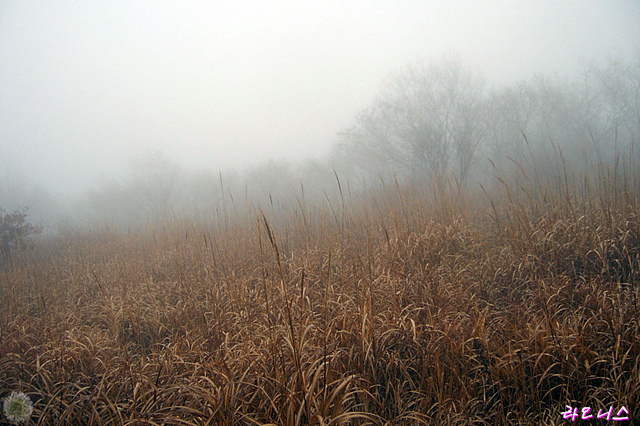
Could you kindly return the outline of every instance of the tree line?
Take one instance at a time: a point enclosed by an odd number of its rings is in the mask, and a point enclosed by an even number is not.
[[[365,181],[375,181],[376,177],[407,176],[426,178],[439,185],[452,178],[464,183],[472,173],[480,173],[492,160],[493,166],[502,167],[534,157],[551,144],[568,158],[584,155],[586,146],[590,155],[595,155],[602,159],[610,159],[633,148],[640,138],[640,60],[629,62],[612,60],[604,64],[584,63],[582,74],[575,79],[535,76],[527,81],[504,87],[487,87],[483,77],[455,57],[439,61],[423,62],[411,65],[389,77],[375,102],[357,116],[352,127],[341,133],[333,156],[343,161],[342,172]]]
[[[214,171],[187,172],[166,156],[157,153],[132,162],[130,175],[118,177],[84,194],[61,214],[69,225],[105,223],[128,226],[190,214],[219,215],[240,214],[256,207],[274,210],[311,203],[335,202],[341,190],[366,191],[381,182],[397,179],[411,179],[430,183],[443,190],[451,180],[463,185],[488,172],[516,167],[540,155],[551,146],[568,160],[594,156],[599,161],[613,161],[620,155],[639,155],[636,146],[640,137],[640,56],[634,61],[609,60],[603,63],[585,63],[581,74],[573,78],[538,75],[516,84],[490,87],[482,76],[456,57],[414,63],[390,75],[372,104],[355,116],[352,126],[339,133],[328,158],[312,160],[299,164],[273,160],[244,172]],[[40,188],[35,193],[9,175],[0,177],[0,206],[11,212],[13,202],[32,207],[31,212],[64,210]],[[28,191],[36,194],[34,203],[25,202]]]

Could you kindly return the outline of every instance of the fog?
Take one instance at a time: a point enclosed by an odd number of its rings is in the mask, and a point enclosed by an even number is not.
[[[338,141],[338,133],[353,125],[356,115],[374,102],[387,76],[419,60],[430,60],[454,55],[485,78],[489,87],[513,84],[537,74],[574,77],[584,69],[585,61],[635,57],[640,43],[640,4],[636,1],[354,1],[327,1],[315,3],[299,1],[178,2],[164,1],[35,1],[3,0],[0,4],[0,184],[4,185],[5,206],[13,201],[28,204],[36,200],[64,200],[93,193],[127,175],[150,157],[169,162],[173,174],[191,173],[190,185],[197,185],[197,173],[251,173],[263,182],[271,161],[286,161],[302,165],[327,158]]]

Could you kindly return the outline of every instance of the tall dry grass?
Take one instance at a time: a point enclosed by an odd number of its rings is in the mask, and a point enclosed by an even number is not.
[[[459,188],[444,194],[416,183],[385,182],[381,191],[356,197],[343,188],[342,201],[309,207],[305,203],[236,212],[228,204],[217,217],[182,220],[130,232],[100,231],[63,234],[16,258],[0,277],[0,396],[21,389],[35,402],[30,424],[96,424],[100,425],[171,424],[381,425],[386,424],[561,424],[564,406],[602,408],[626,406],[632,419],[640,419],[640,204],[640,169],[632,153],[614,164],[572,169],[558,152],[552,161],[517,165],[517,173],[499,177],[479,196]]]

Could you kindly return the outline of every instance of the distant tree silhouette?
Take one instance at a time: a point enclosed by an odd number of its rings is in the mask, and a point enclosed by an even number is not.
[[[375,174],[384,175],[401,171],[422,174],[442,183],[452,171],[462,181],[466,180],[485,132],[483,111],[484,87],[483,80],[474,74],[455,57],[439,62],[422,63],[408,67],[402,71],[391,76],[386,83],[382,93],[373,106],[358,115],[354,126],[341,134],[340,146],[353,158],[357,158],[360,166]]]

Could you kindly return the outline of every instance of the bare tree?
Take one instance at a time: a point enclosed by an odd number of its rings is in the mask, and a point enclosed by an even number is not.
[[[373,107],[360,113],[354,126],[341,134],[341,149],[355,159],[360,166],[375,174],[410,173],[428,176],[441,184],[453,170],[461,181],[465,181],[475,160],[475,155],[485,132],[482,114],[483,93],[484,87],[483,81],[475,75],[456,58],[450,58],[440,62],[422,63],[408,67],[402,71],[391,76],[386,83],[383,91]]]
[[[132,165],[133,169],[132,184],[135,185],[138,198],[147,216],[154,219],[165,218],[172,212],[178,200],[180,189],[179,180],[181,168],[161,153],[155,153],[135,160]]]
[[[585,81],[584,86],[585,98],[588,102],[591,121],[589,125],[592,134],[603,147],[608,145],[615,152],[638,142],[640,135],[640,54],[635,62],[625,62],[617,60],[611,60],[605,65],[590,64],[585,67]]]

